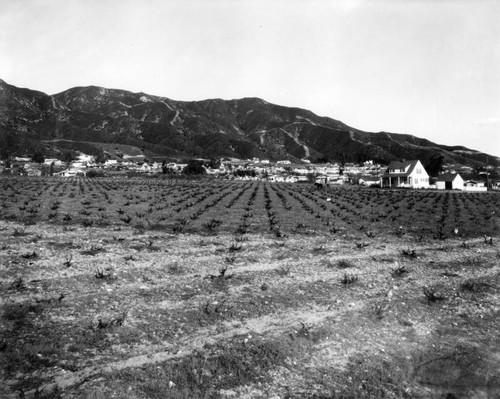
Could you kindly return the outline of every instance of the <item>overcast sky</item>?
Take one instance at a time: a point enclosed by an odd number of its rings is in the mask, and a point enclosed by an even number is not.
[[[361,130],[407,133],[426,138],[440,144],[461,145],[500,156],[500,0],[162,0],[0,0],[0,78],[11,84],[53,94],[75,86],[93,85],[137,91],[163,96],[176,100],[229,99],[253,96],[278,104],[305,108],[323,116],[329,116]]]

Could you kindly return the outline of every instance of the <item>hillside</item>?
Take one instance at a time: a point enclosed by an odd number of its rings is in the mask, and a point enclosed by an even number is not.
[[[425,162],[437,155],[444,157],[444,161],[472,166],[480,166],[486,163],[500,165],[500,159],[463,147],[442,146],[411,135],[381,132],[377,133],[363,132],[331,118],[318,116],[307,110],[276,105],[255,97],[232,100],[213,99],[189,102],[176,101],[163,97],[93,86],[72,88],[54,95],[16,87],[0,80],[0,156],[27,155],[40,150],[47,154],[55,155],[67,149],[79,150],[88,153],[102,153],[104,147],[116,145],[123,154],[123,148],[129,148],[134,154],[141,153],[148,157],[204,157],[208,158],[221,157],[282,159],[319,161],[324,160],[349,161],[363,161],[369,159],[384,163],[401,158],[418,158]]]

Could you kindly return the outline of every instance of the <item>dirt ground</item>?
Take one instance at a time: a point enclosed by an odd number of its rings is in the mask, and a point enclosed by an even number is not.
[[[292,234],[278,238],[273,234],[181,233],[137,230],[130,226],[112,227],[63,226],[43,223],[27,226],[11,221],[0,221],[0,285],[2,314],[0,320],[1,397],[122,398],[183,398],[210,397],[233,398],[330,398],[341,397],[500,398],[500,252],[497,237],[467,239],[451,237],[443,240],[390,233],[360,238],[354,234]]]

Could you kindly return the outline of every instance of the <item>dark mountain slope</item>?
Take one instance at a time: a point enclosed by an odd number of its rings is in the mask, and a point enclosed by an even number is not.
[[[259,98],[246,98],[235,100],[212,99],[192,102],[173,101],[167,98],[93,86],[73,88],[51,96],[40,92],[16,87],[0,81],[0,148],[4,157],[9,154],[28,154],[36,149],[55,152],[70,145],[76,150],[84,142],[86,150],[95,142],[96,152],[105,143],[126,144],[137,148],[150,156],[167,157],[221,157],[285,159],[297,160],[302,159],[317,160],[362,161],[368,159],[384,162],[402,158],[408,159],[419,158],[424,162],[439,154],[445,161],[478,166],[486,162],[498,164],[499,159],[461,147],[447,147],[413,136],[405,134],[363,132],[330,118],[318,116],[308,110],[271,104]]]

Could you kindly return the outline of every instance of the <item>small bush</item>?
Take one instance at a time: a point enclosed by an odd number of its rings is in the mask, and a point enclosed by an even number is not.
[[[291,267],[289,266],[281,266],[280,268],[276,269],[275,268],[275,272],[281,277],[284,277],[289,275],[291,271]]]
[[[21,229],[17,228],[15,228],[12,234],[12,236],[17,237],[24,236],[28,234],[27,232],[26,234],[26,228]]]
[[[26,253],[22,255],[21,256],[25,259],[29,259],[31,260],[36,259],[40,256],[34,251],[30,253]]]
[[[405,256],[412,258],[417,258],[417,254],[415,249],[410,250],[409,248],[405,250],[402,250],[402,255]]]
[[[358,275],[345,273],[341,279],[340,280],[341,284],[348,286],[356,283],[357,281],[358,283],[359,277],[357,276]]]
[[[103,270],[105,269],[97,268],[94,276],[98,279],[111,280],[113,279],[113,277],[112,273],[107,273]]]
[[[445,294],[435,287],[423,287],[423,292],[428,302],[435,302],[445,300],[446,298]]]
[[[229,252],[233,252],[240,251],[242,249],[242,245],[234,243],[228,248]]]
[[[409,274],[409,270],[405,267],[407,266],[401,265],[403,266],[399,266],[391,271],[391,276],[394,278],[398,278],[407,276]]]
[[[339,260],[336,265],[337,265],[338,268],[343,269],[355,267],[353,263],[348,261],[349,260]]]
[[[218,227],[222,224],[222,221],[218,219],[212,219],[208,221],[204,223],[203,222],[203,227],[208,230],[212,232]]]
[[[17,291],[21,291],[26,290],[27,287],[26,286],[22,277],[19,277],[10,284],[8,289],[10,290]]]

